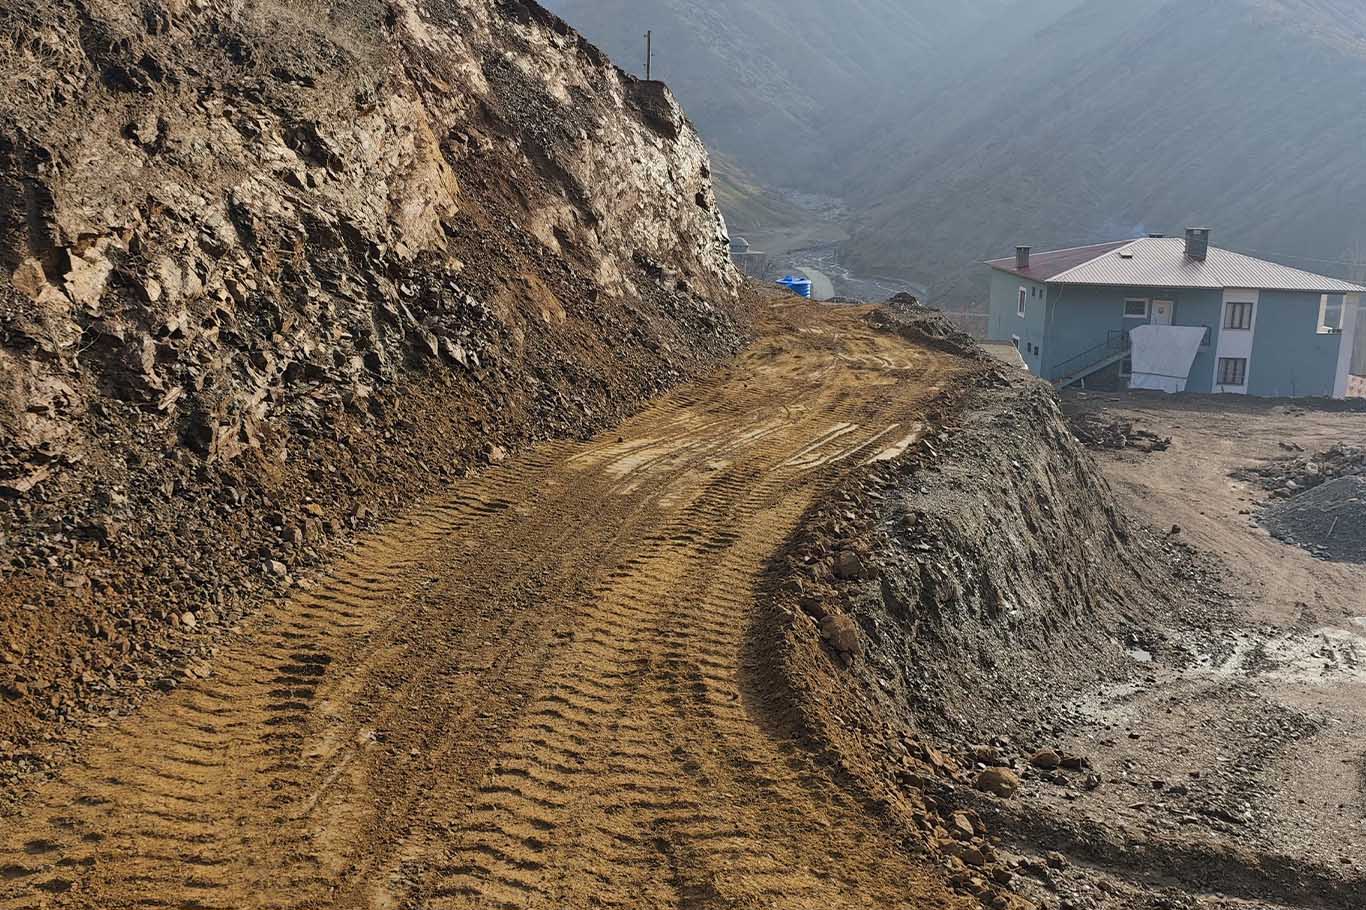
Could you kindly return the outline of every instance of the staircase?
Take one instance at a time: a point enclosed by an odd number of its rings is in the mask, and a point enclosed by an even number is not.
[[[1129,356],[1131,347],[1130,337],[1126,331],[1110,331],[1106,341],[1058,365],[1063,377],[1055,381],[1055,386],[1059,389],[1067,388],[1104,369],[1122,361]]]

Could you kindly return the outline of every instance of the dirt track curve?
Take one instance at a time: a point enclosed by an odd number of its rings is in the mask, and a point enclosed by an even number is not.
[[[960,362],[867,329],[855,311],[786,304],[767,311],[762,339],[733,367],[671,395],[602,440],[544,445],[434,499],[367,541],[313,588],[258,615],[220,652],[213,677],[184,686],[96,736],[81,761],[45,787],[18,817],[0,820],[0,908],[561,908],[928,908],[953,902],[778,725],[766,705],[777,685],[746,649],[761,611],[760,572],[816,495],[846,470],[904,447],[928,403],[964,369]]]

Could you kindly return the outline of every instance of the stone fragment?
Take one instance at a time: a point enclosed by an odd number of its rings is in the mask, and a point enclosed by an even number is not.
[[[864,578],[867,574],[867,568],[861,556],[855,552],[846,550],[839,553],[835,558],[834,569],[836,577],[845,580],[855,580]]]
[[[1010,798],[1017,792],[1021,785],[1021,781],[1015,773],[1007,769],[993,767],[985,770],[978,774],[975,783],[976,789],[1005,798]]]
[[[71,253],[70,258],[70,268],[66,276],[64,285],[69,297],[77,304],[91,310],[97,309],[113,266],[103,255],[92,250],[82,256]]]
[[[1055,751],[1051,749],[1044,749],[1035,753],[1030,759],[1030,763],[1038,768],[1046,770],[1055,770],[1060,767],[1062,760],[1061,756]]]
[[[853,656],[859,654],[861,647],[857,625],[849,616],[841,614],[829,614],[821,622],[821,633],[823,637],[834,649],[842,654]]]
[[[12,275],[12,283],[15,288],[31,297],[36,299],[49,284],[42,265],[37,259],[31,257],[22,260]]]

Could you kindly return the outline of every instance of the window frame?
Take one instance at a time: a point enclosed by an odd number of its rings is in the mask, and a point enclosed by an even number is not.
[[[1026,318],[1029,293],[1026,286],[1019,286],[1017,302],[1017,318]]]
[[[1255,319],[1255,303],[1248,301],[1227,301],[1225,305],[1225,309],[1223,329],[1227,331],[1253,331]],[[1239,318],[1238,323],[1246,322],[1246,324],[1236,324],[1233,317],[1235,313],[1245,316],[1244,320]]]
[[[1152,306],[1152,302],[1151,298],[1125,298],[1123,308],[1123,319],[1143,320],[1147,321],[1151,319]],[[1140,303],[1144,306],[1142,315],[1130,314],[1130,306],[1132,303]]]
[[[1216,366],[1216,374],[1217,378],[1216,387],[1221,388],[1246,388],[1248,384],[1248,370],[1250,358],[1242,357],[1219,357]],[[1229,374],[1226,365],[1241,364],[1241,368],[1236,369],[1233,375],[1240,375],[1241,382],[1226,381]]]
[[[1316,332],[1320,335],[1342,335],[1344,331],[1343,325],[1345,318],[1347,307],[1345,295],[1335,295],[1323,294],[1320,299],[1320,304]],[[1327,317],[1330,297],[1337,297],[1342,296],[1342,303],[1338,306],[1338,325],[1332,326],[1327,324]]]

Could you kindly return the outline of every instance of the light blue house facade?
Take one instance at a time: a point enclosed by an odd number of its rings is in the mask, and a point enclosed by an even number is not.
[[[1209,246],[1208,231],[1191,230],[1184,239],[1157,237],[1035,254],[1021,246],[1015,258],[989,261],[992,272],[989,339],[1016,345],[1032,373],[1058,384],[1105,384],[1204,393],[1217,392],[1269,397],[1345,397],[1349,384],[1363,287]],[[1159,363],[1162,380],[1158,385],[1142,385],[1132,379],[1135,359]],[[1170,339],[1185,339],[1181,352],[1160,350]],[[1156,327],[1135,334],[1140,325]]]

